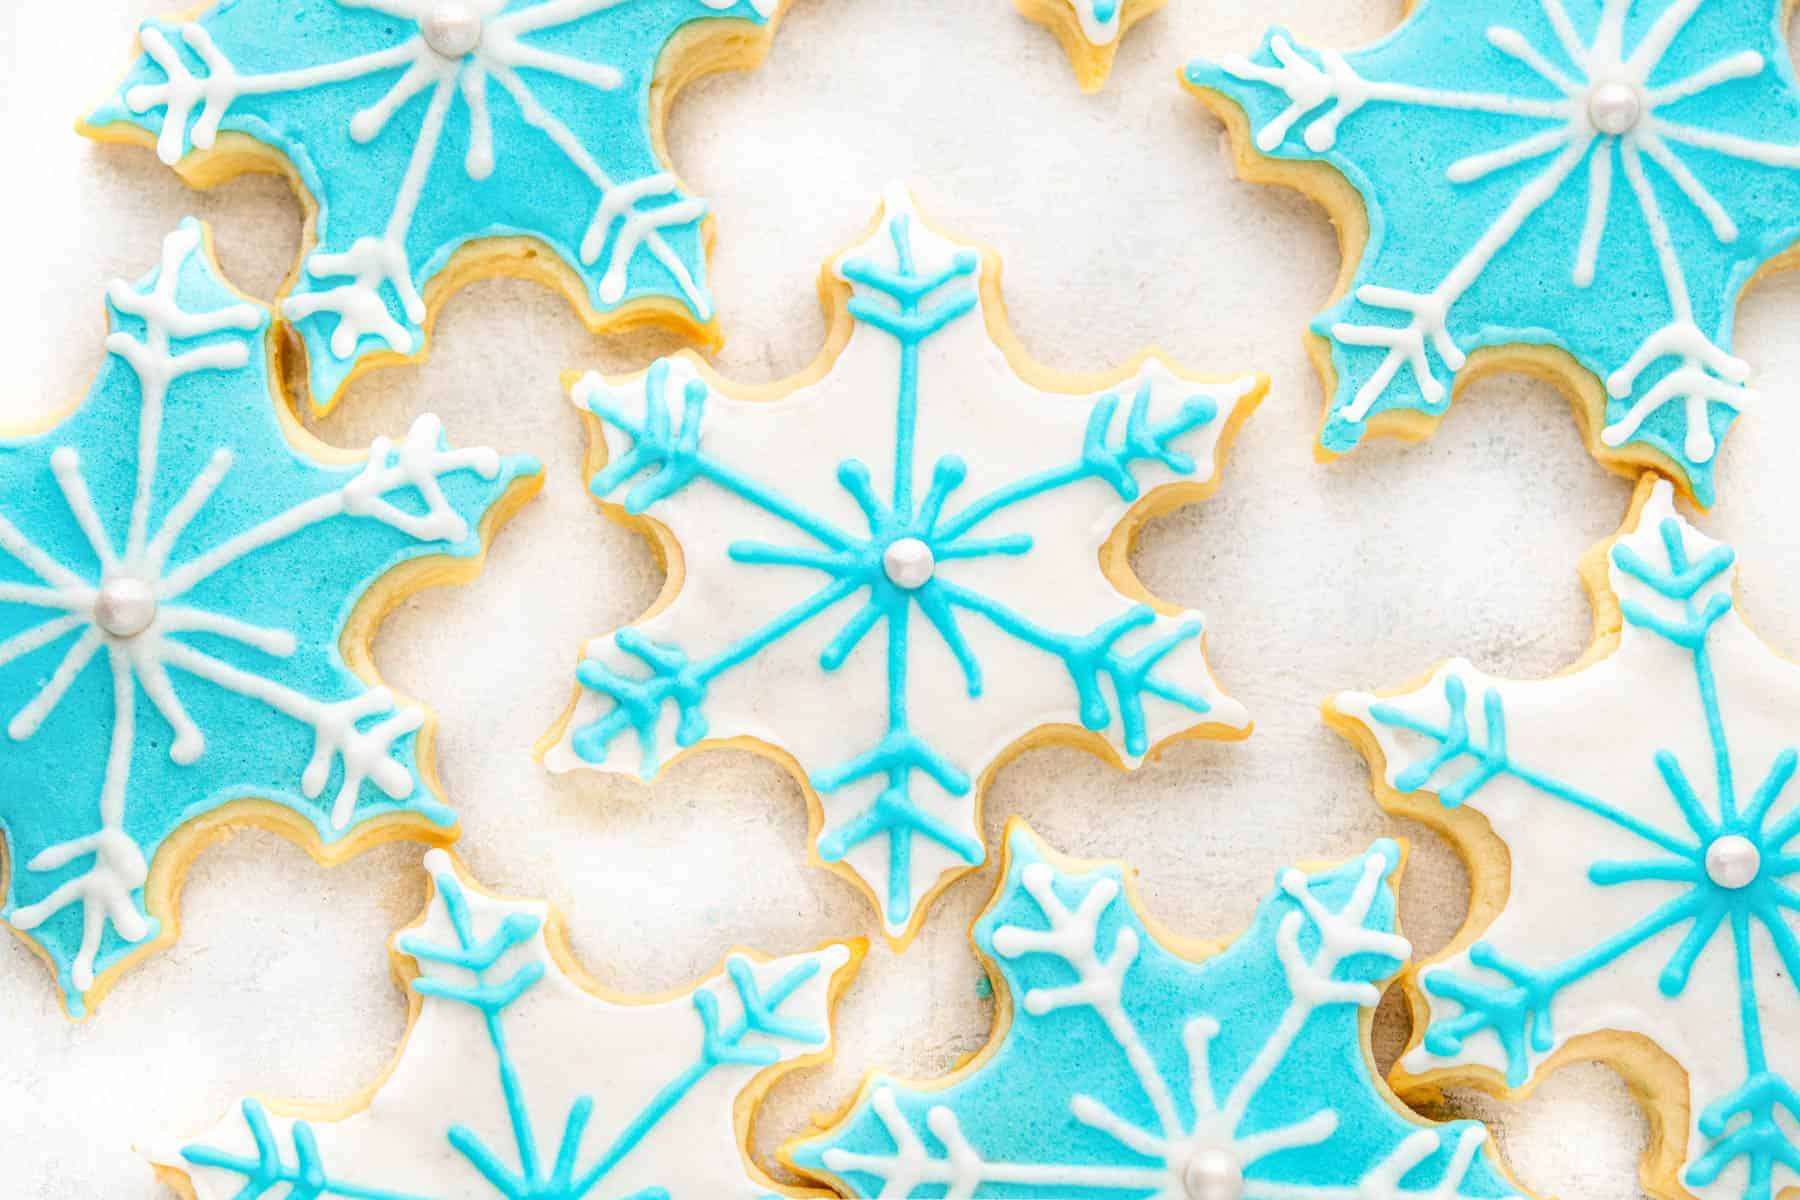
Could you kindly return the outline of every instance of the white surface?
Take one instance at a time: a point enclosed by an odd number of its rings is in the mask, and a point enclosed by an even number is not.
[[[1157,917],[1198,936],[1237,930],[1283,864],[1347,856],[1388,831],[1415,839],[1403,916],[1422,949],[1439,946],[1462,918],[1461,872],[1440,842],[1380,814],[1358,757],[1318,722],[1317,701],[1337,688],[1395,683],[1458,651],[1496,674],[1552,673],[1582,650],[1589,623],[1573,564],[1622,517],[1631,487],[1587,458],[1562,398],[1517,377],[1475,387],[1427,447],[1378,444],[1329,469],[1309,457],[1321,397],[1298,336],[1336,278],[1337,250],[1324,214],[1300,197],[1235,181],[1214,122],[1174,84],[1188,55],[1248,49],[1272,18],[1319,44],[1353,45],[1392,26],[1398,2],[1179,0],[1128,36],[1106,92],[1083,98],[1056,43],[1001,0],[799,0],[762,71],[703,82],[677,107],[670,138],[681,173],[714,204],[722,234],[713,277],[730,343],[719,365],[744,380],[773,380],[809,361],[823,333],[813,293],[818,266],[862,230],[889,178],[909,179],[938,223],[1002,249],[1015,326],[1046,363],[1075,370],[1110,365],[1151,340],[1200,369],[1264,368],[1275,390],[1246,430],[1216,499],[1157,523],[1143,542],[1138,570],[1162,597],[1207,612],[1214,668],[1259,724],[1244,746],[1186,745],[1129,779],[1074,751],[1035,751],[1002,773],[987,800],[989,841],[1016,811],[1067,852],[1133,859]],[[375,650],[387,677],[441,714],[440,767],[467,829],[461,853],[491,886],[560,904],[580,955],[608,983],[649,992],[688,982],[736,942],[784,953],[876,928],[874,911],[847,883],[804,866],[805,813],[795,786],[773,765],[732,753],[693,759],[660,784],[543,775],[526,750],[566,703],[576,646],[640,613],[661,583],[647,548],[594,511],[579,480],[580,426],[557,384],[565,368],[639,369],[668,341],[596,341],[548,292],[503,281],[469,289],[450,303],[429,365],[366,378],[321,434],[349,446],[435,410],[461,442],[532,452],[549,464],[547,493],[506,530],[480,582],[419,597],[387,622]],[[386,937],[414,915],[424,891],[414,849],[389,848],[327,873],[279,838],[254,833],[204,855],[189,877],[180,947],[129,974],[91,1022],[68,1024],[43,966],[14,939],[0,939],[0,1195],[50,1200],[158,1198],[132,1141],[205,1128],[241,1093],[327,1101],[359,1089],[391,1058],[405,1009],[387,974]],[[40,174],[9,180],[3,326],[13,366],[0,394],[6,419],[57,409],[84,390],[99,361],[102,286],[150,267],[160,237],[190,211],[214,223],[227,272],[267,299],[298,249],[299,209],[279,182],[260,178],[195,196],[143,151],[89,147],[68,131],[73,117],[115,79],[135,22],[160,10],[154,0],[19,0],[3,17],[3,145]],[[938,1075],[987,1037],[988,1013],[964,931],[992,887],[991,870],[958,884],[904,958],[877,947],[843,1006],[837,1062],[780,1085],[765,1113],[761,1151],[847,1098],[865,1068]],[[1762,286],[1740,309],[1739,352],[1758,366],[1764,407],[1741,422],[1722,454],[1719,512],[1702,524],[1741,549],[1745,613],[1776,646],[1800,652],[1800,488],[1791,457],[1800,438],[1800,275]],[[1522,1179],[1542,1192],[1593,1200],[1632,1197],[1645,1127],[1616,1077],[1586,1066],[1555,1075],[1522,1110],[1485,1104]]]

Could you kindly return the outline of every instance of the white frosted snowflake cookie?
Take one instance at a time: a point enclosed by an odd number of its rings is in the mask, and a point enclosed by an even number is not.
[[[1473,1083],[1503,1094],[1523,1091],[1570,1059],[1604,1059],[1628,1077],[1648,1106],[1656,1136],[1646,1161],[1645,1180],[1660,1195],[1698,1194],[1708,1200],[1767,1200],[1800,1182],[1800,935],[1800,666],[1778,657],[1744,622],[1733,599],[1734,550],[1705,537],[1677,513],[1670,484],[1645,479],[1621,534],[1590,556],[1582,572],[1596,606],[1598,638],[1586,658],[1558,678],[1529,683],[1494,679],[1463,660],[1444,664],[1421,684],[1383,695],[1342,694],[1327,707],[1327,718],[1370,758],[1384,806],[1445,830],[1469,862],[1474,890],[1470,924],[1448,952],[1411,979],[1416,1042],[1395,1073],[1402,1094],[1427,1097],[1451,1083]]]
[[[774,960],[735,950],[712,976],[667,997],[631,997],[604,992],[573,962],[556,915],[543,903],[504,900],[478,889],[445,851],[426,856],[433,894],[422,919],[392,943],[396,972],[408,990],[413,1015],[403,1050],[379,1083],[326,1115],[283,1114],[252,1098],[208,1133],[151,1151],[160,1176],[196,1200],[351,1198],[355,1200],[668,1200],[685,1197],[758,1199],[788,1194],[752,1163],[746,1151],[757,1101],[782,1074],[830,1055],[832,1007],[855,973],[862,946],[844,943]]]
[[[1005,327],[996,262],[929,229],[897,190],[870,238],[832,263],[824,285],[834,311],[829,353],[799,379],[768,389],[734,388],[691,356],[662,360],[635,380],[583,379],[573,393],[597,441],[592,490],[609,511],[654,533],[671,573],[668,601],[638,624],[586,646],[576,706],[545,741],[549,768],[634,772],[647,780],[699,744],[739,744],[771,754],[800,775],[814,807],[815,852],[871,892],[891,938],[911,937],[933,892],[984,861],[978,799],[992,771],[1022,749],[1049,741],[1071,742],[1133,767],[1179,737],[1245,737],[1249,718],[1213,682],[1202,651],[1202,618],[1152,603],[1125,561],[1136,530],[1153,515],[1211,493],[1233,434],[1267,387],[1256,374],[1211,381],[1187,376],[1153,353],[1111,377],[1062,379],[1030,363]]]

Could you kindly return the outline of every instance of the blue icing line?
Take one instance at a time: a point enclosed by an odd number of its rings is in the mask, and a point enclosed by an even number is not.
[[[1223,1180],[1278,1196],[1283,1186],[1424,1196],[1495,1197],[1516,1195],[1480,1148],[1486,1135],[1472,1123],[1431,1127],[1398,1112],[1369,1074],[1360,1020],[1408,949],[1393,933],[1395,900],[1386,880],[1399,862],[1399,847],[1384,840],[1357,862],[1313,876],[1287,871],[1243,938],[1214,958],[1196,964],[1163,948],[1125,898],[1120,868],[1106,866],[1070,873],[1052,865],[1037,841],[1020,827],[1009,840],[1009,868],[995,902],[975,926],[974,942],[1011,994],[1010,1024],[980,1066],[943,1087],[915,1089],[878,1076],[844,1121],[790,1152],[797,1166],[869,1196],[901,1180],[900,1194],[927,1199],[946,1195],[1085,1198],[1239,1194],[1205,1187]]]
[[[8,723],[0,814],[12,863],[6,914],[52,959],[74,1015],[93,980],[159,931],[142,909],[145,871],[170,833],[238,799],[268,799],[300,815],[328,845],[383,817],[410,813],[447,828],[455,818],[418,780],[416,736],[423,715],[362,682],[343,659],[339,640],[357,604],[388,571],[429,554],[468,559],[481,553],[480,519],[519,479],[539,472],[533,460],[449,449],[434,419],[423,418],[401,446],[377,443],[380,470],[319,465],[290,446],[277,416],[267,364],[268,313],[229,290],[202,249],[202,229],[189,221],[165,243],[163,266],[135,288],[117,283],[111,292],[112,350],[84,404],[50,431],[7,445],[0,467],[0,714]],[[348,788],[351,757],[365,780]],[[131,720],[114,720],[121,694]]]
[[[410,354],[422,345],[425,288],[463,247],[482,238],[523,236],[540,240],[580,278],[590,308],[604,316],[638,301],[674,302],[703,324],[713,319],[700,223],[706,206],[681,192],[651,141],[651,88],[666,47],[696,22],[722,19],[765,24],[774,10],[769,0],[638,0],[626,5],[581,5],[537,29],[532,14],[551,0],[511,0],[489,17],[471,15],[482,6],[440,5],[465,23],[402,16],[408,7],[326,0],[224,0],[191,24],[149,23],[143,29],[145,50],[111,99],[87,118],[95,131],[124,123],[156,135],[165,162],[211,147],[216,131],[244,134],[287,158],[317,205],[317,243],[283,309],[307,345],[315,404],[327,409],[358,364],[379,350]]]
[[[1671,1],[1602,7],[1598,0],[1511,0],[1480,6],[1426,0],[1393,35],[1347,54],[1310,51],[1276,29],[1250,59],[1189,65],[1188,82],[1221,93],[1245,109],[1260,152],[1282,160],[1321,160],[1340,170],[1361,195],[1369,217],[1369,240],[1348,295],[1312,324],[1330,342],[1338,384],[1320,440],[1328,451],[1350,451],[1383,412],[1442,414],[1463,358],[1481,348],[1518,344],[1561,348],[1608,386],[1602,445],[1650,448],[1668,457],[1702,503],[1713,501],[1715,447],[1743,405],[1748,366],[1731,356],[1734,303],[1753,274],[1800,239],[1800,100],[1777,0],[1695,6]],[[1448,303],[1442,326],[1419,297]]]

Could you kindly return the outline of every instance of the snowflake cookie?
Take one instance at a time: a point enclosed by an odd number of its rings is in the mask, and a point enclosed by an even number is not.
[[[1027,18],[1049,29],[1062,45],[1073,63],[1081,88],[1090,92],[1099,90],[1109,76],[1120,41],[1132,26],[1166,4],[1168,0],[1014,0],[1015,7]]]
[[[1515,368],[1559,382],[1569,392],[1589,447],[1606,465],[1634,477],[1645,465],[1667,471],[1704,505],[1712,503],[1717,442],[1748,401],[1749,365],[1732,355],[1734,303],[1755,276],[1778,265],[1800,236],[1800,97],[1786,39],[1787,0],[1420,0],[1397,33],[1357,53],[1306,50],[1278,29],[1252,58],[1191,65],[1186,80],[1230,128],[1245,177],[1287,183],[1310,193],[1332,210],[1350,266],[1338,301],[1314,323],[1310,341],[1328,396],[1319,444],[1326,456],[1350,451],[1370,432],[1425,437],[1449,407],[1456,385],[1491,367]]]
[[[549,768],[639,772],[646,781],[699,742],[734,743],[773,754],[806,781],[817,856],[870,890],[896,943],[915,933],[932,892],[985,860],[977,801],[992,771],[1024,747],[1071,740],[1133,767],[1177,737],[1245,737],[1248,718],[1213,682],[1204,657],[1200,616],[1153,606],[1125,562],[1135,531],[1154,514],[1210,493],[1235,430],[1267,387],[1258,375],[1213,382],[1183,377],[1153,353],[1109,379],[1061,380],[1029,363],[1005,326],[996,261],[931,231],[896,190],[871,237],[828,266],[824,286],[834,319],[827,355],[796,382],[767,389],[732,388],[690,356],[658,361],[643,377],[613,384],[591,374],[574,389],[602,462],[591,488],[608,509],[653,530],[670,569],[669,599],[639,624],[586,647],[576,705],[545,741]]]
[[[147,23],[140,33],[141,55],[113,96],[86,118],[82,131],[100,140],[150,144],[193,185],[209,186],[251,169],[283,170],[309,200],[309,247],[279,307],[307,350],[313,404],[327,411],[354,377],[372,364],[423,355],[433,311],[458,286],[482,275],[507,274],[535,278],[564,292],[596,332],[652,322],[715,338],[714,306],[704,281],[710,224],[705,203],[686,194],[668,166],[660,129],[673,96],[689,80],[708,71],[757,65],[768,45],[780,0],[222,0],[194,19]]]
[[[434,892],[422,919],[393,942],[396,973],[408,986],[413,1019],[400,1056],[381,1082],[325,1119],[277,1116],[255,1099],[197,1140],[151,1154],[161,1176],[198,1200],[349,1197],[358,1200],[660,1200],[725,1197],[766,1200],[781,1189],[751,1163],[746,1149],[755,1105],[781,1074],[829,1056],[831,1008],[855,972],[862,947],[837,943],[808,954],[770,960],[734,951],[720,970],[690,989],[656,999],[613,995],[593,984],[569,954],[557,916],[544,904],[500,899],[480,891],[445,851],[426,855]]]
[[[1380,985],[1411,953],[1394,929],[1396,904],[1388,879],[1400,869],[1400,846],[1384,840],[1358,861],[1316,874],[1285,870],[1247,933],[1229,947],[1182,942],[1160,931],[1122,894],[1131,877],[1121,865],[1073,864],[1049,852],[1015,819],[999,891],[974,928],[974,942],[1007,999],[1005,1031],[967,1066],[934,1085],[907,1085],[876,1075],[832,1130],[787,1149],[792,1164],[854,1197],[1037,1197],[1193,1200],[1456,1200],[1517,1195],[1483,1149],[1486,1133],[1475,1125],[1431,1126],[1397,1108],[1370,1074],[1365,1018],[1380,998]]]
[[[1328,708],[1328,719],[1371,758],[1386,807],[1439,826],[1456,842],[1472,868],[1474,918],[1447,957],[1424,967],[1412,986],[1417,1043],[1396,1074],[1401,1090],[1426,1096],[1455,1079],[1503,1092],[1522,1091],[1571,1058],[1609,1060],[1648,1098],[1655,1138],[1644,1176],[1657,1195],[1765,1200],[1800,1182],[1800,854],[1800,787],[1795,787],[1800,668],[1777,657],[1739,617],[1733,601],[1734,552],[1700,534],[1676,513],[1669,483],[1644,481],[1623,532],[1586,561],[1583,574],[1597,607],[1598,641],[1580,665],[1549,681],[1518,683],[1492,679],[1461,660],[1441,667],[1422,685],[1388,696],[1340,695]]]
[[[109,291],[110,355],[85,402],[45,433],[0,443],[0,759],[0,823],[10,864],[5,917],[57,971],[71,1015],[82,1016],[128,959],[174,940],[178,878],[208,836],[248,819],[309,841],[321,861],[337,861],[378,841],[417,833],[440,841],[453,836],[454,816],[433,796],[426,713],[377,683],[366,646],[381,616],[411,590],[473,575],[490,532],[538,489],[538,465],[483,449],[450,449],[435,418],[422,417],[400,444],[378,438],[364,461],[312,442],[275,398],[269,363],[269,313],[222,282],[199,224],[187,222],[164,242],[161,266],[136,287],[116,282]]]

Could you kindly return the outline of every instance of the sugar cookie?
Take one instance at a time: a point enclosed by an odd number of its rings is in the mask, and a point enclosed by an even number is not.
[[[380,438],[365,457],[314,442],[272,392],[268,311],[231,290],[217,272],[201,226],[189,221],[164,242],[161,266],[136,287],[116,282],[109,291],[110,355],[85,402],[46,431],[0,443],[0,711],[9,723],[0,757],[0,823],[10,864],[5,916],[57,972],[72,1016],[95,1004],[127,961],[173,941],[180,877],[202,846],[237,823],[265,825],[304,841],[326,863],[395,837],[453,838],[455,818],[435,797],[428,715],[378,682],[367,646],[383,615],[412,591],[473,576],[489,535],[540,487],[537,464],[484,449],[451,450],[435,417],[421,417],[401,444]]]
[[[1057,857],[1014,821],[1000,888],[972,935],[995,983],[997,1032],[988,1046],[954,1074],[933,1084],[907,1084],[874,1075],[830,1131],[788,1147],[784,1158],[849,1196],[1053,1196],[1068,1200],[1157,1196],[1190,1200],[1457,1200],[1518,1195],[1484,1148],[1486,1132],[1474,1124],[1431,1125],[1404,1111],[1373,1075],[1367,1038],[1381,983],[1411,955],[1395,931],[1395,899],[1388,880],[1400,867],[1400,847],[1384,840],[1355,863],[1313,874],[1286,870],[1247,933],[1231,944],[1183,942],[1158,929],[1124,893],[1132,877],[1123,865],[1077,863]]]
[[[1701,4],[1698,0],[1498,0],[1493,3],[1419,3],[1390,37],[1355,53],[1305,50],[1278,29],[1252,57],[1191,65],[1185,79],[1231,130],[1241,175],[1296,186],[1327,207],[1338,227],[1346,264],[1334,305],[1314,322],[1308,342],[1328,396],[1318,444],[1326,457],[1350,451],[1369,433],[1428,437],[1461,385],[1493,369],[1523,370],[1565,389],[1591,451],[1608,467],[1633,477],[1648,465],[1673,475],[1701,504],[1712,504],[1717,443],[1746,403],[1750,367],[1731,352],[1735,301],[1758,273],[1793,264],[1800,233],[1800,97],[1785,35],[1793,0]]]
[[[433,850],[426,858],[434,893],[421,920],[392,943],[396,974],[408,989],[412,1021],[402,1050],[381,1081],[338,1108],[279,1116],[254,1098],[201,1138],[152,1152],[161,1177],[193,1200],[271,1195],[353,1197],[363,1200],[585,1200],[589,1197],[744,1197],[818,1195],[781,1189],[751,1162],[746,1149],[758,1100],[783,1073],[829,1056],[831,1008],[860,963],[861,944],[832,944],[811,953],[770,960],[737,951],[697,986],[655,999],[614,995],[594,984],[570,955],[557,915],[545,904],[504,900],[479,891],[446,852]]]
[[[1474,889],[1469,924],[1448,953],[1409,979],[1417,1042],[1395,1075],[1403,1094],[1429,1096],[1450,1083],[1470,1083],[1504,1095],[1524,1092],[1565,1061],[1602,1059],[1622,1071],[1646,1106],[1654,1138],[1644,1166],[1645,1186],[1657,1195],[1765,1200],[1800,1182],[1800,1098],[1800,943],[1795,933],[1800,862],[1795,715],[1800,712],[1800,667],[1778,658],[1739,617],[1733,601],[1734,551],[1704,537],[1675,512],[1670,484],[1645,478],[1622,533],[1587,558],[1582,573],[1596,607],[1596,642],[1585,659],[1558,678],[1525,684],[1492,679],[1461,660],[1444,665],[1421,685],[1383,696],[1341,695],[1327,708],[1328,719],[1370,758],[1385,807],[1443,829],[1468,861]]]
[[[1210,679],[1197,615],[1155,606],[1131,573],[1126,556],[1137,530],[1154,515],[1210,494],[1235,431],[1267,387],[1259,375],[1212,382],[1185,377],[1152,352],[1110,377],[1062,378],[1030,363],[1006,327],[996,261],[931,231],[896,190],[871,237],[829,266],[822,287],[832,323],[826,353],[799,378],[764,389],[731,386],[690,355],[659,361],[642,377],[611,383],[591,374],[573,389],[593,435],[592,490],[612,514],[652,535],[670,573],[664,596],[641,623],[586,647],[576,703],[541,746],[550,769],[630,771],[649,779],[699,743],[737,745],[771,754],[807,783],[816,856],[870,890],[890,937],[902,943],[915,932],[933,892],[984,861],[978,798],[995,768],[1029,746],[1069,742],[1133,767],[1179,737],[1243,738],[1249,719]]]
[[[704,281],[710,222],[704,202],[687,195],[670,168],[661,130],[673,97],[688,81],[717,70],[755,67],[766,50],[783,0],[372,0],[224,0],[189,21],[149,22],[141,31],[141,54],[118,89],[81,126],[94,139],[151,145],[192,184],[207,187],[247,171],[286,173],[308,206],[307,250],[283,290],[281,311],[306,349],[313,403],[320,412],[331,409],[351,380],[374,364],[422,357],[434,313],[452,291],[477,278],[504,274],[536,279],[563,292],[596,332],[651,323],[717,341],[714,306]]]
[[[1168,0],[1013,0],[1020,14],[1052,31],[1072,61],[1081,89],[1090,92],[1100,90],[1110,74],[1120,41],[1131,27],[1166,4]]]

